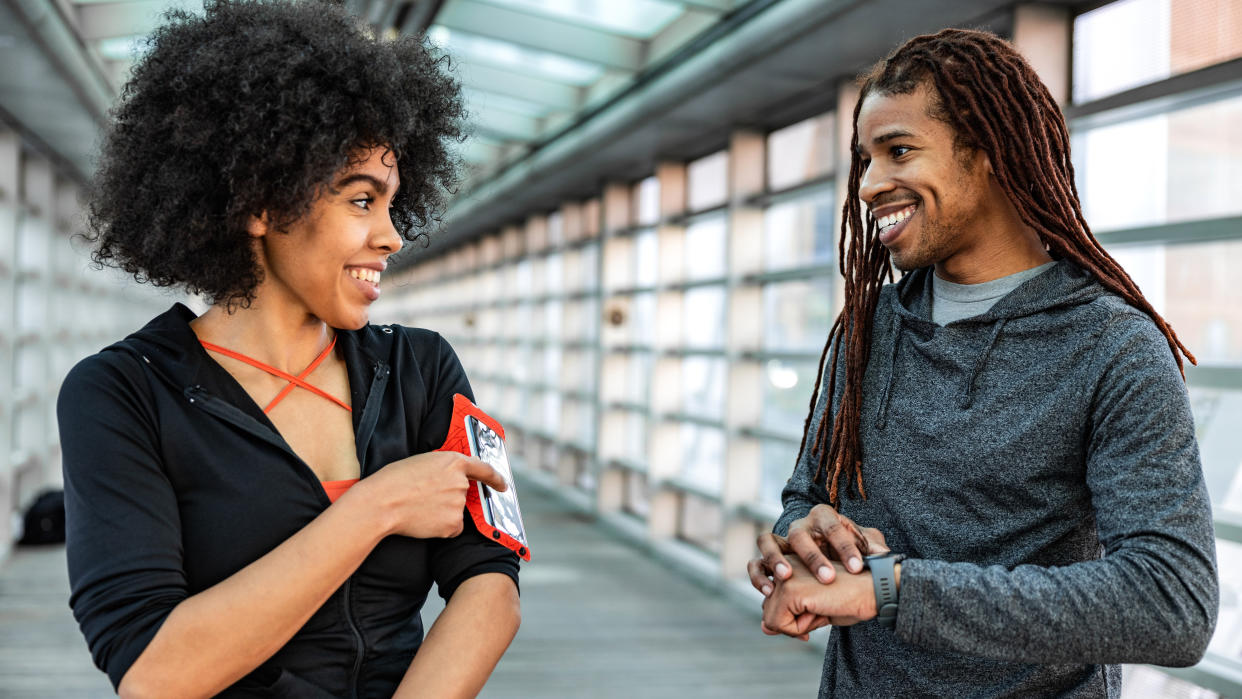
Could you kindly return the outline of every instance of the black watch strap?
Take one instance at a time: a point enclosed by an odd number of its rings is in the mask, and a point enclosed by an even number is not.
[[[889,629],[895,629],[898,609],[898,590],[896,582],[895,565],[905,559],[905,554],[888,553],[869,556],[864,557],[866,567],[871,570],[876,599],[877,619],[882,626]]]

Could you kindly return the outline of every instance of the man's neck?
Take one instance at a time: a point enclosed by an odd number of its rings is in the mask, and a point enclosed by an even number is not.
[[[974,219],[970,224],[976,233],[967,236],[968,244],[945,259],[935,264],[935,273],[940,279],[960,284],[975,284],[988,282],[1036,267],[1052,260],[1035,230],[1024,224],[1007,198],[1001,197],[998,203]]]

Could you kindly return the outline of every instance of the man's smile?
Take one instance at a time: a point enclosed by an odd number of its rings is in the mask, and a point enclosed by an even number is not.
[[[897,238],[904,229],[907,221],[914,215],[918,208],[918,204],[911,204],[899,210],[877,218],[879,240],[883,244],[888,245]]]

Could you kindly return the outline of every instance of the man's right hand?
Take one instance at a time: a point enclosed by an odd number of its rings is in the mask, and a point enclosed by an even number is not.
[[[463,529],[466,496],[472,480],[480,481],[497,491],[506,491],[507,485],[502,476],[486,462],[456,452],[437,451],[416,455],[388,464],[373,476],[360,482],[370,485],[375,504],[389,515],[387,533],[419,538],[449,538],[457,536]]]
[[[783,581],[790,577],[792,569],[784,554],[794,553],[822,584],[832,583],[836,576],[831,560],[840,561],[850,573],[858,573],[863,570],[862,556],[889,550],[883,533],[873,528],[860,527],[828,505],[820,504],[811,509],[807,516],[791,523],[787,538],[771,533],[761,534],[757,540],[760,557],[749,561],[747,568],[752,585],[767,597],[773,592],[773,580]]]

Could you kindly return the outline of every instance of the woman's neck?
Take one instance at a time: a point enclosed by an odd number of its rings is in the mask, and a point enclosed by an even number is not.
[[[286,313],[271,304],[264,305],[261,298],[257,298],[248,308],[234,308],[231,313],[222,305],[213,306],[189,324],[199,338],[245,355],[291,374],[298,374],[318,356],[332,339],[335,331],[322,321],[307,313]]]

